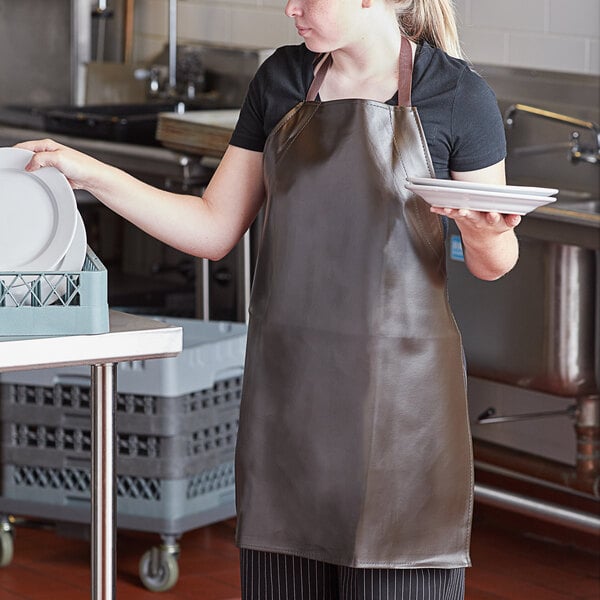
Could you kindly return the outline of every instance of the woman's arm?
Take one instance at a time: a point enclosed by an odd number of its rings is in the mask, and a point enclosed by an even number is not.
[[[517,262],[518,256],[518,241],[513,229],[520,223],[521,217],[517,215],[492,212],[489,213],[463,209],[449,209],[432,206],[431,211],[453,219],[460,231],[462,239],[466,264],[470,272],[476,277],[486,280],[496,280],[511,270]],[[505,185],[505,179],[504,160],[489,167],[475,171],[451,173],[452,179],[471,182]]]
[[[253,221],[260,208],[264,198],[262,171],[262,153],[229,146],[202,198],[196,196],[176,194],[155,188],[136,179],[125,172],[51,140],[41,140],[22,143],[17,146],[36,152],[26,169],[33,170],[46,166],[52,166],[62,171],[74,189],[86,189],[108,207],[152,236],[186,253],[215,260],[223,257],[233,248]]]

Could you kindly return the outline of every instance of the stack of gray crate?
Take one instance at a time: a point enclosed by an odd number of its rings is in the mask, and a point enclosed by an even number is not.
[[[184,350],[176,357],[118,364],[116,417],[117,441],[117,522],[119,527],[175,535],[234,515],[234,458],[246,339],[246,326],[240,323],[218,322],[165,318],[167,322],[184,327]],[[70,521],[86,520],[80,508],[90,502],[90,458],[91,452],[89,367],[70,367],[1,374],[0,408],[2,488],[0,496],[0,512],[14,512],[15,502],[30,516]]]

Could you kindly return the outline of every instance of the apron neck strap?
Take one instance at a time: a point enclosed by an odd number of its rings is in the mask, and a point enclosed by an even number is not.
[[[399,60],[398,99],[398,106],[411,107],[411,97],[412,75],[413,64],[412,49],[410,43],[406,37],[402,36]],[[317,56],[314,63],[317,67],[317,71],[306,95],[306,101],[314,101],[318,94],[324,79],[332,63],[332,57],[330,52],[329,54]]]
[[[411,97],[413,62],[412,49],[409,40],[404,36],[402,36],[399,60],[398,100],[398,106],[409,107],[412,105]]]

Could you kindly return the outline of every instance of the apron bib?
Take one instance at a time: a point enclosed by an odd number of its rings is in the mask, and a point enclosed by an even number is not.
[[[267,196],[264,228],[252,292],[243,392],[236,455],[237,542],[241,547],[293,554],[344,566],[380,568],[409,567],[461,567],[469,564],[468,552],[472,504],[472,461],[461,340],[447,300],[444,239],[440,218],[430,212],[426,203],[404,187],[408,176],[433,177],[434,172],[416,108],[410,106],[412,55],[409,42],[403,40],[400,61],[399,107],[362,99],[314,101],[331,60],[325,59],[305,100],[289,112],[270,135],[264,150],[264,174]]]

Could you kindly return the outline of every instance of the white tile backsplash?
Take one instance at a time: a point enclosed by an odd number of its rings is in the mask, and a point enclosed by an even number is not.
[[[232,10],[230,7],[213,4],[185,3],[182,2],[178,11],[178,37],[183,41],[202,41],[216,43],[231,39],[232,35]]]
[[[535,69],[600,74],[600,64],[598,42],[600,38],[600,0],[455,0],[461,37],[466,55],[472,62],[524,67]],[[228,44],[272,47],[288,43],[300,43],[292,21],[284,16],[285,0],[179,0],[179,33],[184,41],[193,40]],[[148,58],[157,46],[164,44],[167,38],[167,0],[137,0],[135,7],[135,53],[137,60]]]
[[[540,69],[579,73],[584,72],[586,68],[586,40],[579,37],[552,36],[510,33],[509,38],[509,45],[508,61],[511,66],[526,67],[533,65]]]
[[[459,31],[463,52],[465,57],[468,61],[489,64],[494,64],[498,65],[507,64],[508,59],[507,44],[507,34],[501,31],[490,30],[481,28],[463,28]]]
[[[600,34],[600,0],[550,0],[550,8],[549,13],[550,17],[549,30],[552,33],[579,35],[587,37],[598,38]]]
[[[293,20],[285,16],[282,10],[261,10],[263,11],[235,8],[232,11],[232,40],[237,44],[251,46],[275,47],[299,41]]]
[[[168,4],[163,0],[137,0],[135,7],[135,16],[134,23],[135,31],[138,36],[161,35],[167,37],[168,33],[167,25],[168,21]]]
[[[471,5],[470,26],[477,28],[484,28],[508,31],[523,31],[540,32],[544,31],[546,0],[475,0]]]
[[[600,40],[596,39],[594,40],[588,40],[588,61],[587,72],[599,74],[600,72]]]

